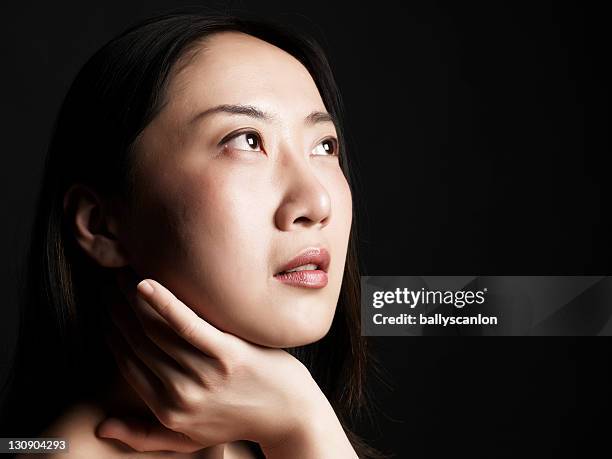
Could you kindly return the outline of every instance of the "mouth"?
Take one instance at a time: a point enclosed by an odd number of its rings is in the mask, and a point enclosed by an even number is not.
[[[327,273],[331,259],[329,253],[325,248],[309,247],[287,262],[278,270],[276,275],[283,274],[290,272],[298,272],[310,270],[319,270]]]
[[[277,273],[278,275],[283,274],[285,274],[291,272],[297,272],[309,270],[318,270],[321,268],[316,264],[304,264],[306,265],[301,265],[295,268],[294,268],[284,271]]]
[[[274,277],[283,283],[294,286],[309,288],[322,288],[326,286],[328,282],[328,271],[331,259],[328,251],[324,248],[311,247],[306,249],[284,265],[280,269]]]

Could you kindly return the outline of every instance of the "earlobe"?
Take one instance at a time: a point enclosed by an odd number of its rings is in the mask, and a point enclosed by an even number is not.
[[[118,225],[115,216],[111,214],[108,202],[95,191],[83,184],[76,184],[71,186],[65,194],[63,203],[64,215],[78,245],[85,251],[87,255],[103,267],[118,268],[129,264],[126,254],[116,232]]]

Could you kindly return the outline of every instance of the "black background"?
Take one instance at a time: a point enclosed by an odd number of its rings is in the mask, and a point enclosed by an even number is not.
[[[362,214],[362,252],[368,275],[611,275],[608,158],[610,151],[609,28],[604,13],[580,4],[493,2],[480,4],[411,2],[401,8],[393,3],[243,2],[207,2],[217,8],[250,9],[314,34],[328,51],[346,106],[351,155],[358,160],[360,183],[354,198]],[[587,457],[601,445],[609,455],[608,431],[610,407],[610,355],[608,338],[378,338],[373,340],[392,388],[374,381],[378,428],[366,430],[373,444],[400,457],[552,457],[560,453]],[[173,6],[198,4],[193,2],[25,3],[3,8],[1,35],[2,144],[1,195],[4,224],[0,226],[2,250],[2,365],[7,363],[14,340],[16,271],[22,255],[41,174],[43,155],[56,111],[77,70],[96,49],[134,21]]]

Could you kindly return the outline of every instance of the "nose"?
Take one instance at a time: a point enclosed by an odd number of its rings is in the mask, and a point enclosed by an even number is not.
[[[275,216],[275,224],[282,231],[290,231],[302,227],[320,226],[322,228],[328,225],[331,214],[331,201],[327,188],[320,182],[309,160],[300,155],[293,156],[288,154],[283,161],[279,162],[279,174],[282,178],[284,194]]]

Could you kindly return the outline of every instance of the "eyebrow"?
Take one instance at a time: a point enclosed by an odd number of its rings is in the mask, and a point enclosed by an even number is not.
[[[270,114],[251,105],[223,104],[207,109],[197,114],[188,124],[193,124],[198,121],[207,116],[218,113],[226,113],[232,115],[241,115],[270,122],[279,118],[276,115]],[[336,125],[334,117],[330,113],[315,110],[306,116],[304,120],[305,124],[309,125],[313,125],[321,123],[330,122]]]

